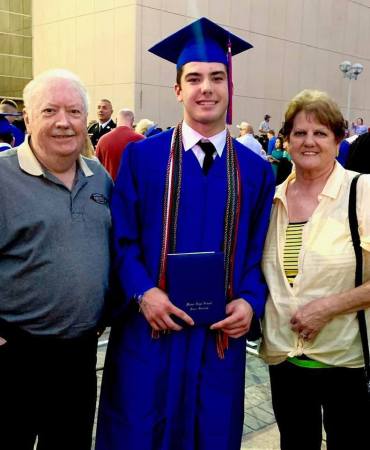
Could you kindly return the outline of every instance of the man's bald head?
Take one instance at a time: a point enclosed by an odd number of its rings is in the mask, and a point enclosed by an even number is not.
[[[18,113],[17,107],[11,104],[7,103],[1,103],[0,106],[0,113],[4,113],[11,114]],[[16,119],[18,117],[14,116],[5,116],[9,123],[13,123]]]
[[[118,112],[117,119],[117,126],[126,126],[130,128],[133,128],[134,118],[134,112],[128,109],[122,109]]]
[[[241,135],[250,134],[254,134],[253,126],[249,123],[245,122],[243,122],[243,126],[241,127],[240,128],[240,133]]]

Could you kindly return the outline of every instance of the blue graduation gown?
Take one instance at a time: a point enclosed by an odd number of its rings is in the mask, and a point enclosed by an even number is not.
[[[235,450],[240,449],[244,412],[245,337],[229,340],[230,346],[222,360],[217,357],[214,333],[205,328],[189,328],[152,339],[150,327],[132,300],[133,296],[157,285],[161,249],[163,197],[172,130],[142,141],[129,145],[124,153],[112,200],[115,253],[115,265],[124,294],[120,307],[123,311],[112,327],[107,353],[100,403],[96,450]],[[266,294],[266,288],[260,269],[260,261],[268,223],[274,187],[273,175],[269,164],[234,140],[239,162],[242,184],[242,200],[233,279],[235,298],[242,297],[249,301],[258,317],[262,315]],[[183,172],[177,234],[177,252],[216,251],[222,250],[227,189],[226,174],[226,150],[221,158],[217,156],[207,176],[203,175],[200,165],[192,151],[183,152]]]

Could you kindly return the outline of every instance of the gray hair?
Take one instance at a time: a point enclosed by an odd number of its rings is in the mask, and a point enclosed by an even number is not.
[[[120,111],[119,109],[118,115],[127,120],[135,121],[134,120],[134,114],[132,110],[128,109],[121,109]]]
[[[23,99],[25,108],[29,113],[32,109],[33,103],[35,99],[41,88],[42,88],[50,82],[57,80],[66,80],[70,81],[72,85],[76,88],[81,97],[86,114],[88,113],[89,101],[88,95],[86,89],[82,83],[79,77],[72,72],[68,70],[64,69],[53,69],[44,72],[38,75],[26,85],[23,91]]]
[[[105,102],[103,103],[108,103],[111,107],[112,109],[113,107],[112,103],[109,99],[103,98],[101,99],[100,99],[98,103]]]

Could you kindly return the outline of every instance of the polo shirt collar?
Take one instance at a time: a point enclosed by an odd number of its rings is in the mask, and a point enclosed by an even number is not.
[[[343,183],[345,177],[346,171],[341,164],[336,161],[335,162],[334,168],[327,181],[320,195],[319,194],[319,199],[325,196],[335,199],[338,195]],[[278,199],[286,205],[286,192],[288,184],[292,180],[296,178],[295,172],[292,172],[288,177],[282,184],[277,187],[274,198],[274,201]]]
[[[35,176],[39,176],[44,175],[44,171],[41,165],[34,154],[29,144],[29,138],[24,141],[17,149],[17,153],[19,165],[22,170],[31,175]],[[88,166],[84,159],[79,154],[78,160],[78,164],[81,170],[86,177],[93,176],[94,174]]]

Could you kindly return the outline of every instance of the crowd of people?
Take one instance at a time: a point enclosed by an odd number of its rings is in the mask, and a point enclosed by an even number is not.
[[[323,425],[328,450],[368,448],[370,411],[363,352],[356,313],[370,307],[370,216],[367,204],[370,193],[370,174],[359,177],[337,160],[346,132],[346,124],[338,106],[325,92],[304,89],[288,103],[282,128],[276,134],[266,113],[255,137],[252,124],[243,121],[237,126],[241,136],[233,139],[227,126],[231,113],[232,84],[229,58],[251,48],[251,44],[203,17],[153,46],[149,51],[177,65],[175,96],[183,107],[183,120],[163,133],[154,121],[143,119],[136,124],[132,110],[120,109],[114,123],[112,102],[104,98],[97,104],[97,120],[87,126],[88,108],[86,89],[78,77],[67,70],[52,70],[36,76],[23,90],[25,135],[17,147],[12,120],[18,116],[17,105],[3,103],[0,124],[0,231],[0,282],[2,288],[0,306],[0,449],[37,450],[90,450],[96,402],[96,364],[97,338],[107,326],[111,326],[98,415],[95,450],[240,450],[243,429],[246,340],[262,336],[261,355],[269,366],[273,407],[279,430],[281,450],[321,450]],[[349,219],[354,181],[357,185],[356,211],[360,253],[363,260],[362,281],[355,284],[356,261]],[[357,126],[359,136],[344,159],[354,165],[370,138]],[[183,291],[188,297],[180,304]]]

